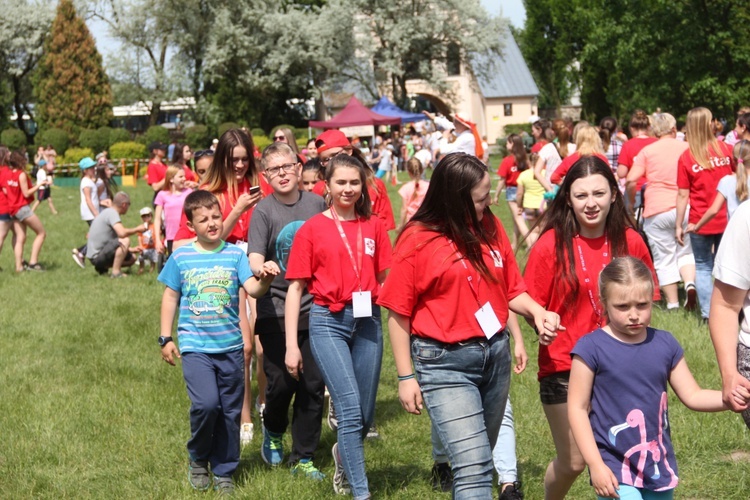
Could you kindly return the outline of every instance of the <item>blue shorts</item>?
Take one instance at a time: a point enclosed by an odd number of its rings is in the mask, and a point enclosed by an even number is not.
[[[507,203],[508,202],[515,202],[516,200],[517,190],[517,186],[506,186],[505,191],[505,195]]]
[[[10,214],[8,213],[0,213],[0,221],[4,222],[8,222],[12,220],[12,218]]]
[[[619,484],[617,492],[621,500],[673,500],[674,489],[662,491],[653,491],[642,488],[637,488],[629,485]],[[610,497],[601,497],[597,496],[597,499],[601,500],[605,500]]]

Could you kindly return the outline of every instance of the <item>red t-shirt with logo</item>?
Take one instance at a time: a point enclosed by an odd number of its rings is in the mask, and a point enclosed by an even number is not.
[[[482,259],[497,282],[489,282],[478,273],[467,259],[463,259],[466,267],[457,258],[456,249],[447,237],[416,224],[412,225],[400,236],[395,248],[392,268],[381,292],[378,304],[409,318],[413,335],[451,344],[486,337],[475,316],[481,305],[489,302],[502,327],[506,326],[509,314],[508,302],[527,290],[514,257],[512,248],[500,222],[494,219],[497,229],[497,237],[488,245],[482,245]],[[476,297],[468,280],[471,275]]]
[[[539,346],[538,363],[539,367],[538,378],[542,378],[556,373],[569,371],[571,366],[570,352],[580,338],[599,327],[598,321],[606,325],[606,320],[598,316],[593,306],[588,291],[592,292],[597,309],[601,311],[601,305],[599,301],[598,278],[599,273],[612,259],[610,242],[608,242],[605,255],[605,236],[594,238],[576,237],[573,243],[573,251],[577,253],[577,244],[579,242],[588,273],[589,285],[585,283],[586,275],[582,269],[580,258],[575,258],[575,274],[579,283],[579,289],[575,294],[565,286],[562,280],[555,278],[561,275],[561,267],[558,263],[555,252],[555,230],[547,230],[539,239],[531,249],[524,274],[530,296],[548,310],[560,314],[560,324],[567,329],[558,331],[558,337],[548,346]],[[654,283],[658,283],[648,249],[641,236],[635,230],[627,229],[626,234],[628,254],[643,261],[652,272]],[[660,297],[658,285],[654,290],[654,301]],[[569,296],[573,299],[566,303]]]
[[[705,169],[697,164],[689,149],[685,150],[678,160],[677,187],[681,189],[688,189],[690,209],[688,223],[697,223],[712,203],[716,195],[716,188],[721,178],[734,172],[735,166],[732,154],[732,147],[719,140],[719,152],[709,151],[709,160],[713,168]],[[697,233],[707,235],[724,233],[727,223],[726,203],[724,204],[714,218],[702,227]]]
[[[7,197],[8,213],[13,216],[23,207],[33,202],[33,196],[24,197],[23,192],[20,186],[20,175],[24,173],[28,190],[33,187],[31,180],[28,175],[20,169],[8,169],[3,177],[3,188]]]
[[[634,137],[623,144],[621,151],[618,157],[618,165],[623,165],[630,169],[633,165],[634,159],[643,148],[657,141],[659,138],[647,136],[648,137],[637,136],[639,137]],[[637,183],[637,191],[640,191],[643,186],[646,182],[646,177],[642,176]]]
[[[512,187],[517,186],[517,178],[520,173],[517,167],[515,156],[511,155],[503,159],[500,164],[497,171],[497,175],[506,180],[504,185]]]
[[[560,184],[572,166],[583,156],[577,151],[566,157],[553,173],[550,178],[550,182],[553,184]],[[597,152],[594,156],[598,157],[608,164],[609,162],[605,155]]]
[[[387,193],[387,189],[383,181],[375,177],[374,180],[375,186],[368,186],[368,189],[371,200],[373,215],[381,220],[386,231],[395,229],[395,221],[391,203]]]
[[[147,181],[148,185],[152,185],[156,183],[160,182],[165,179],[167,167],[164,163],[153,160],[149,162],[147,169]],[[187,177],[187,171],[186,173],[186,179]]]
[[[296,233],[288,259],[285,280],[300,279],[306,280],[308,290],[313,297],[313,303],[327,307],[333,312],[340,312],[352,299],[353,292],[360,290],[360,285],[349,254],[338,230],[335,221],[323,214],[318,214],[306,221]],[[381,220],[374,216],[367,219],[361,218],[357,220],[340,221],[356,263],[358,259],[357,229],[361,226],[362,238],[362,268],[359,272],[361,278],[361,291],[371,291],[373,303],[378,297],[381,286],[377,279],[377,274],[389,268],[391,264],[392,250],[390,241]]]

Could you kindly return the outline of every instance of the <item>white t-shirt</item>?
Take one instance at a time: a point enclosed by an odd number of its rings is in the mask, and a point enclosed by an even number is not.
[[[476,142],[471,130],[466,130],[457,136],[457,137],[453,143],[449,143],[445,140],[441,142],[439,149],[441,154],[445,155],[450,153],[461,152],[473,155],[476,155]]]
[[[728,217],[731,218],[738,207],[740,203],[736,196],[737,180],[736,175],[731,174],[723,177],[719,182],[717,186],[717,191],[721,193],[726,200]],[[750,190],[750,177],[747,181]],[[743,168],[741,166],[737,168]]]
[[[46,185],[43,184],[47,181],[47,173],[44,168],[39,168],[36,175],[37,185],[41,186],[40,187],[39,190],[43,190],[46,189]]]
[[[726,284],[748,292],[745,297],[743,305],[744,318],[740,326],[739,341],[745,346],[750,347],[750,260],[747,255],[747,250],[750,246],[750,203],[744,202],[739,205],[727,226],[715,258],[713,273],[714,278]]]
[[[552,175],[562,162],[562,160],[556,147],[553,143],[546,143],[539,152],[539,157],[543,159],[545,163],[544,169],[546,170],[545,178],[548,182]],[[569,150],[569,154],[573,152]]]
[[[388,171],[391,169],[392,155],[391,151],[385,148],[381,154],[378,170],[381,171]]]
[[[80,184],[80,196],[81,200],[80,205],[80,212],[82,220],[87,221],[93,220],[95,216],[91,211],[88,206],[84,192],[84,188],[90,188],[90,197],[93,205],[98,212],[100,208],[99,203],[99,199],[96,186],[95,181],[87,177],[83,177]]]
[[[413,156],[418,159],[422,164],[423,168],[427,168],[432,159],[432,155],[428,149],[423,148],[418,151]]]

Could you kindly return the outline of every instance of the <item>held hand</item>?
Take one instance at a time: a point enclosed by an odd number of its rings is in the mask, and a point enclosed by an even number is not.
[[[600,465],[593,467],[589,467],[590,471],[592,485],[593,485],[598,496],[608,498],[619,498],[617,492],[619,484],[616,477],[608,467],[602,463]]]
[[[735,412],[740,412],[748,409],[748,399],[745,395],[750,395],[750,382],[744,377],[737,372],[736,372],[723,381],[722,396],[723,401],[728,408]]]
[[[684,246],[684,235],[683,230],[681,225],[677,225],[675,229],[675,237],[677,241],[680,246]]]
[[[558,334],[557,332],[566,330],[564,326],[560,325],[560,318],[556,313],[545,310],[543,315],[539,318],[535,318],[535,323],[539,336],[539,343],[542,345],[549,345],[554,341]]]
[[[162,240],[158,240],[156,241],[155,242],[155,249],[158,254],[164,254],[165,250],[165,248],[161,241]]]
[[[518,374],[522,373],[525,369],[528,361],[528,356],[525,347],[522,343],[515,343],[514,350],[515,365],[513,369],[514,373]]]
[[[697,228],[696,224],[693,224],[689,223],[685,231],[686,234],[692,233],[696,232]]]
[[[398,386],[399,398],[403,408],[408,412],[419,416],[423,407],[423,401],[419,385],[416,379],[412,378],[404,381],[400,381]]]
[[[273,261],[266,261],[264,263],[259,276],[261,281],[268,282],[272,281],[275,276],[279,275],[281,271],[277,264]]]
[[[170,365],[175,366],[175,362],[174,359],[175,357],[179,359],[181,357],[177,348],[174,342],[169,342],[161,348],[161,353],[162,359]]]
[[[303,371],[303,363],[301,353],[299,349],[287,349],[285,357],[285,363],[288,372],[295,380],[299,380],[300,373],[304,372]]]

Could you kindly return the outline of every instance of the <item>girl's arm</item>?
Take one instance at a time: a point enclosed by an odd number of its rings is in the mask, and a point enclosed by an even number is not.
[[[162,238],[161,224],[162,220],[163,206],[158,204],[155,206],[154,219],[154,242],[156,251],[160,254],[164,253],[165,247],[163,243]]]
[[[399,229],[403,228],[407,221],[406,222],[407,214],[407,208],[408,200],[402,197],[402,202],[400,212],[400,221],[398,226],[398,230]]]
[[[226,239],[232,232],[235,225],[241,216],[261,199],[262,193],[259,191],[254,194],[244,193],[239,196],[236,203],[227,217],[224,221],[222,235],[222,239]]]
[[[678,242],[681,246],[684,245],[683,223],[688,203],[689,195],[689,189],[679,188],[676,203],[676,219],[675,236]]]
[[[722,402],[722,392],[714,390],[701,389],[695,380],[687,365],[684,356],[670,373],[669,382],[679,399],[690,409],[695,411],[710,412],[715,412],[730,409]]]
[[[686,231],[686,233],[696,232],[702,228],[706,224],[718,214],[724,204],[726,199],[721,192],[717,191],[713,203],[706,211],[697,224],[688,224]]]
[[[509,303],[510,310],[527,318],[533,319],[533,323],[539,335],[539,342],[543,345],[549,345],[557,336],[558,330],[565,330],[564,326],[560,325],[560,319],[559,315],[553,312],[545,310],[541,305],[534,301],[528,293],[525,292],[512,299]]]
[[[518,215],[522,215],[523,213],[523,200],[525,192],[525,189],[523,184],[518,184],[517,187],[516,199],[516,203],[518,207]]]
[[[306,284],[305,280],[299,279],[291,280],[287,293],[285,303],[285,315],[286,347],[285,364],[290,375],[299,381],[299,375],[303,370],[303,366],[302,357],[298,342],[298,324],[301,300],[302,294]]]
[[[515,363],[514,371],[517,375],[524,371],[528,361],[528,355],[525,348],[523,337],[517,315],[510,310],[507,327],[513,339]]]
[[[92,193],[92,188],[88,187],[83,187],[84,198],[85,202],[94,217],[98,216],[98,210],[96,210],[91,197]]]
[[[151,186],[154,192],[157,193],[161,190],[163,189],[165,182],[165,178],[160,181],[151,184]]]
[[[181,293],[166,286],[162,298],[160,318],[160,328],[161,336],[166,337],[172,336],[172,329],[175,316],[179,304],[180,294]],[[162,359],[171,365],[175,366],[174,357],[180,358],[179,352],[174,342],[170,342],[161,348]]]
[[[539,183],[543,186],[546,191],[552,191],[552,187],[542,173],[545,167],[546,162],[544,158],[540,155],[534,167],[534,176]]]
[[[499,198],[501,192],[505,186],[505,178],[501,177],[498,181],[493,201],[494,204],[498,204]]]
[[[570,428],[576,443],[590,471],[592,485],[593,485],[598,496],[610,498],[620,498],[617,494],[618,480],[603,460],[597,446],[589,418],[589,409],[594,379],[594,374],[590,367],[584,363],[579,356],[574,355],[571,367],[567,403]]]
[[[30,188],[28,186],[26,172],[21,172],[18,179],[19,185],[24,197],[27,198],[37,191],[42,184],[37,184]]]
[[[389,311],[389,317],[388,321],[389,333],[398,376],[402,377],[414,374],[411,360],[410,349],[410,319],[393,311]],[[423,401],[420,387],[415,377],[404,380],[399,380],[398,385],[399,399],[403,407],[407,412],[418,415],[420,414],[423,407]]]

